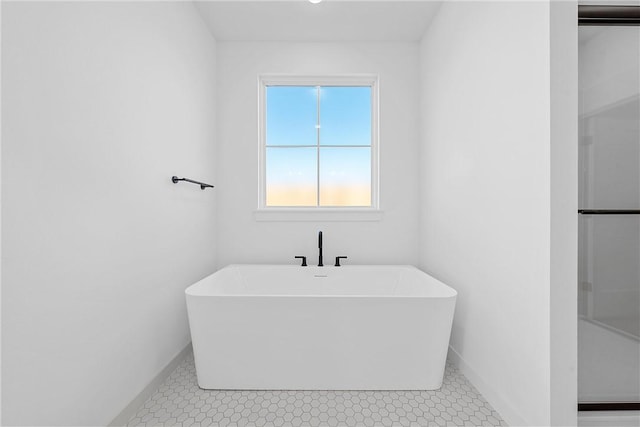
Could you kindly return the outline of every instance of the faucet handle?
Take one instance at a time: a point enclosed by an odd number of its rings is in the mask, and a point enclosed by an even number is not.
[[[346,259],[349,257],[345,256],[337,256],[335,260],[335,267],[339,267],[341,266],[340,261],[340,259]]]
[[[306,256],[295,256],[296,259],[302,259],[301,267],[302,266],[304,267],[307,266]]]

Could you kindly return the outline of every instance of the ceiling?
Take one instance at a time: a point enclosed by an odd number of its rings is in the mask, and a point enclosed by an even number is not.
[[[425,0],[402,1],[326,0],[318,4],[312,4],[305,0],[271,0],[249,1],[243,0],[225,1],[217,0],[199,1],[195,0],[195,4],[214,37],[219,41],[289,41],[312,42],[361,41],[419,41],[440,6],[441,1]]]

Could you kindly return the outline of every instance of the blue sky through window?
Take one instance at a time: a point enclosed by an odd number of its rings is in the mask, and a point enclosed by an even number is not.
[[[323,87],[320,92],[321,130],[320,145],[362,145],[367,146],[371,145],[371,87]]]
[[[267,87],[266,129],[267,145],[317,145],[317,131],[316,127],[318,119],[317,87],[279,86],[277,87]]]

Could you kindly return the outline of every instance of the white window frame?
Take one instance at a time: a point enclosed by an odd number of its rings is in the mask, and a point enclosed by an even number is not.
[[[380,208],[379,185],[379,80],[377,75],[362,74],[358,75],[303,76],[299,75],[262,75],[258,76],[259,90],[258,97],[259,153],[258,209],[254,213],[254,218],[259,221],[300,221],[333,220],[376,221],[382,219],[382,212]],[[357,86],[370,87],[372,107],[371,114],[371,206],[363,207],[324,207],[320,206],[304,207],[278,207],[266,205],[266,90],[268,86]]]

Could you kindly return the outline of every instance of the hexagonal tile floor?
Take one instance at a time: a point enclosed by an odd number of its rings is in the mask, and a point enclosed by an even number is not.
[[[128,426],[180,426],[184,427],[227,426],[290,426],[506,426],[499,415],[457,369],[448,361],[442,388],[434,391],[228,391],[202,390],[197,385],[193,355],[189,355],[177,368],[159,389],[155,392],[129,421]]]

